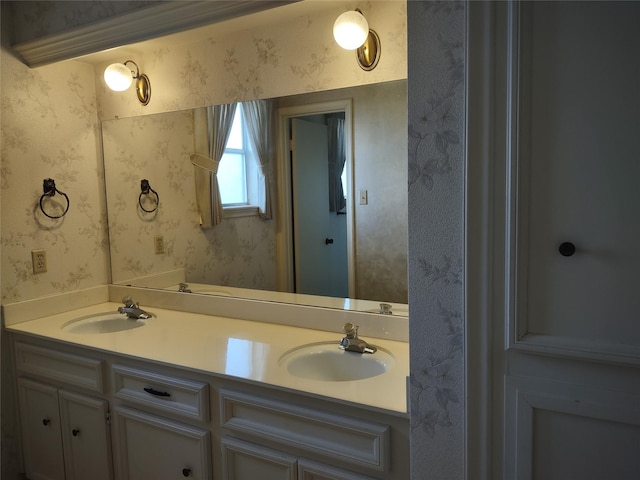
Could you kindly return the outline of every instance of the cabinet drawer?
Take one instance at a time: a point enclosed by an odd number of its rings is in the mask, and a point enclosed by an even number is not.
[[[390,427],[387,425],[364,421],[350,417],[326,412],[322,412],[280,401],[267,399],[229,390],[222,390],[220,400],[221,426],[232,431],[241,432],[271,441],[275,441],[314,454],[320,453],[331,458],[338,459],[345,463],[378,471],[389,471]]]
[[[20,372],[42,377],[53,383],[63,383],[100,393],[104,393],[103,369],[103,362],[99,360],[62,352],[55,350],[23,343],[15,342],[16,369]]]
[[[121,365],[113,365],[114,379],[114,389],[116,397],[131,403],[152,408],[202,422],[207,422],[209,418],[209,385],[202,382],[159,374]]]

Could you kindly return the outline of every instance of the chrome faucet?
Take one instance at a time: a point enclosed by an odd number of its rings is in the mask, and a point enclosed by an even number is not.
[[[346,335],[340,342],[340,348],[346,351],[361,353],[374,353],[377,351],[377,347],[369,344],[358,337],[358,329],[359,327],[350,322],[344,325],[343,330]]]
[[[122,314],[126,314],[128,318],[135,319],[147,319],[151,317],[151,314],[139,308],[139,304],[134,302],[130,296],[128,296],[123,299],[124,306],[118,307],[118,312]]]
[[[379,313],[381,314],[392,315],[392,310],[391,312],[392,306],[393,305],[386,303],[380,303],[380,308]]]
[[[187,283],[180,283],[179,286],[178,291],[181,292],[188,293],[192,293],[192,291]]]

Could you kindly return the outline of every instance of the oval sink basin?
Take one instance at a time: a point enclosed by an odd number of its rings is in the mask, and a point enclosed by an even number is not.
[[[62,327],[63,331],[76,334],[98,334],[111,333],[139,328],[146,325],[147,319],[131,319],[122,314],[113,312],[90,315],[73,320]]]
[[[280,366],[286,369],[289,374],[302,378],[313,380],[338,382],[359,380],[378,376],[388,371],[395,363],[393,356],[380,348],[373,354],[363,354],[345,351],[339,348],[338,341],[306,345],[292,350],[284,354],[279,361]]]

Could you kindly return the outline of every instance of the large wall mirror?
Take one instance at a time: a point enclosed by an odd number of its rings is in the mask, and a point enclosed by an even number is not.
[[[296,181],[295,172],[300,172],[281,138],[290,134],[278,128],[279,147],[273,177],[276,199],[273,220],[263,220],[258,215],[234,216],[232,211],[225,211],[223,222],[211,228],[201,228],[194,184],[194,168],[189,159],[194,150],[194,113],[190,110],[103,121],[102,127],[113,283],[176,290],[185,282],[191,292],[235,296],[369,310],[382,302],[395,304],[395,313],[406,314],[407,278],[406,120],[406,84],[404,80],[273,99],[275,112],[305,112],[307,106],[348,102],[351,108],[349,125],[352,157],[346,166],[349,171],[345,194],[351,215],[342,215],[351,227],[353,285],[348,296],[331,297],[332,293],[310,291],[296,292],[296,283],[283,281],[282,264],[290,253],[281,251],[279,237],[295,233],[301,225],[291,225],[291,216],[282,211],[282,195],[293,195],[292,208],[301,210],[314,201],[312,179]],[[146,180],[159,197],[157,210],[147,201],[156,199],[141,192],[141,180]],[[325,116],[308,113],[298,115],[301,122],[321,124]],[[281,185],[287,181],[281,170],[287,161],[292,173],[291,185]],[[327,183],[324,172],[317,181]],[[278,291],[297,295],[280,295]],[[342,216],[333,211],[335,219]]]

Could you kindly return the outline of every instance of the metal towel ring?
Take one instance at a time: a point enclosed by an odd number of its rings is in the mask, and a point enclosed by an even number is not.
[[[155,212],[158,208],[159,204],[159,196],[157,192],[152,189],[147,179],[141,179],[141,192],[139,196],[139,205],[142,210],[147,213],[151,213]],[[152,210],[148,210],[143,207],[142,201],[143,195],[150,195],[151,193],[155,195],[155,206]]]
[[[40,198],[39,205],[41,210],[43,214],[49,218],[54,219],[58,219],[64,216],[68,212],[70,204],[68,195],[63,192],[58,190],[55,185],[55,180],[48,178],[43,180],[43,189],[44,193]],[[63,213],[59,215],[51,215],[47,213],[44,209],[43,202],[46,197],[53,197],[57,193],[61,195],[66,199],[67,204],[65,209]]]

